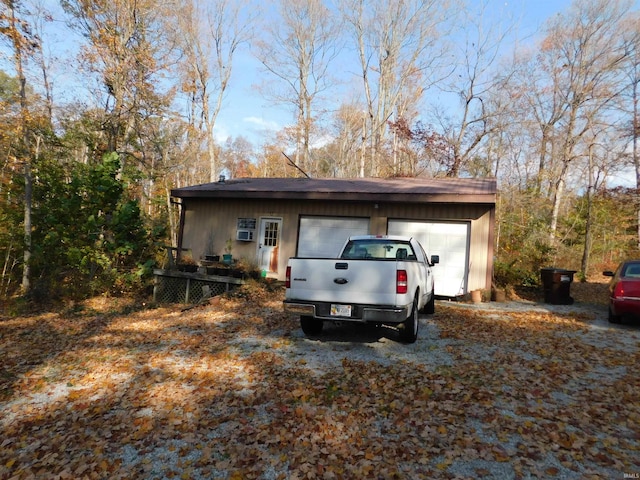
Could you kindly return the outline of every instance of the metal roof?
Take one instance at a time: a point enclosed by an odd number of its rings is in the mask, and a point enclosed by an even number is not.
[[[173,197],[195,199],[219,198],[288,199],[363,201],[376,201],[422,203],[430,202],[447,203],[496,203],[496,178],[447,178],[443,179],[423,178],[366,178],[348,179],[326,178],[239,178],[222,182],[215,182],[175,189],[170,192]]]

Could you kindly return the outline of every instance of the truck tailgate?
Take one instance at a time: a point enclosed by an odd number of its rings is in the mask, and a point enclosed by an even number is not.
[[[396,301],[396,261],[364,260],[321,259],[291,258],[289,264],[291,268],[290,281],[290,288],[287,297],[292,300],[296,299],[321,302],[394,305]]]

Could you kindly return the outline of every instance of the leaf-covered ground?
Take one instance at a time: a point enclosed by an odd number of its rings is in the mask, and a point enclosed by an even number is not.
[[[384,328],[329,327],[317,340],[304,338],[296,320],[281,313],[282,290],[253,287],[185,312],[178,306],[136,310],[124,304],[88,304],[68,311],[21,318],[0,318],[0,478],[179,478],[184,479],[407,478],[621,478],[640,475],[640,326],[608,327],[600,306],[591,314],[579,309],[560,314],[540,309],[492,310],[490,303],[479,308],[438,301],[436,315],[422,317],[419,340],[413,345],[399,344],[395,330]]]

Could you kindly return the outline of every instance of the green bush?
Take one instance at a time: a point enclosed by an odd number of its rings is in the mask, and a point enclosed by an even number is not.
[[[64,167],[58,162],[44,159],[34,164],[32,254],[31,261],[32,287],[29,298],[37,303],[45,298],[80,298],[103,293],[130,293],[142,290],[151,277],[156,255],[156,246],[166,230],[156,227],[148,228],[137,201],[128,196],[124,181],[119,178],[120,162],[117,154],[113,153],[104,156],[101,161],[94,164],[74,164]],[[12,229],[21,232],[22,215],[3,216],[14,223]],[[13,196],[21,198],[23,187],[19,178],[13,184]],[[19,284],[20,268],[16,268],[14,284]]]

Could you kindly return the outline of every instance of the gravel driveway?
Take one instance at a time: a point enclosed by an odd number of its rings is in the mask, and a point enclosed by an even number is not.
[[[419,341],[411,345],[401,344],[393,328],[377,328],[348,324],[326,324],[323,335],[307,339],[299,329],[281,333],[291,340],[278,348],[278,354],[288,361],[301,362],[315,377],[327,379],[353,361],[424,374],[422,385],[434,385],[443,396],[436,408],[448,410],[443,424],[423,430],[420,435],[438,441],[438,454],[430,458],[426,476],[421,472],[420,461],[401,462],[400,477],[485,478],[507,479],[514,478],[638,478],[640,474],[640,413],[638,398],[640,383],[636,368],[640,350],[640,324],[612,325],[607,320],[606,306],[593,304],[551,305],[527,301],[494,302],[478,304],[438,301],[436,316],[421,316]],[[273,337],[239,338],[231,343],[240,355],[272,347]],[[436,407],[435,400],[417,406],[428,409]],[[453,394],[444,391],[451,386]],[[421,449],[417,441],[416,454]]]
[[[410,345],[399,343],[396,329],[330,324],[319,338],[305,338],[296,319],[282,314],[280,291],[239,293],[187,311],[174,306],[120,314],[52,315],[20,320],[0,320],[0,357],[5,359],[0,377],[3,395],[0,399],[0,478],[170,478],[219,479],[364,478],[468,478],[527,479],[639,478],[640,474],[640,383],[637,368],[640,352],[640,324],[613,326],[606,321],[606,307],[595,305],[551,306],[527,302],[470,304],[437,301],[436,314],[421,316],[418,342]]]

